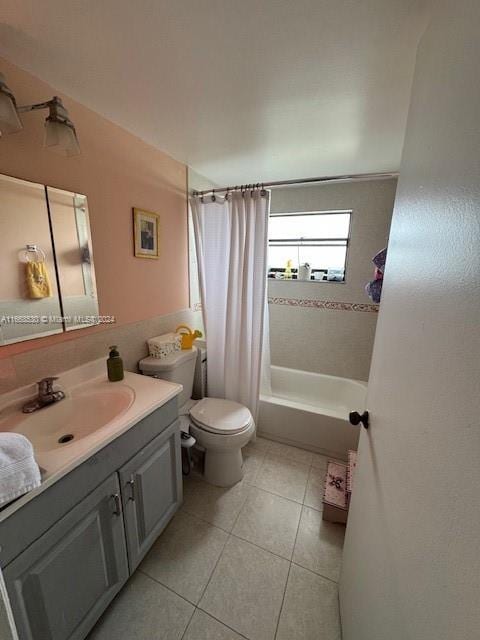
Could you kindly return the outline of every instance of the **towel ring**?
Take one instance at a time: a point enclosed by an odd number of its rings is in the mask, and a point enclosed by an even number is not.
[[[34,244],[27,244],[24,256],[27,262],[31,262],[29,255],[33,253],[41,257],[42,261],[46,261],[46,255],[44,251],[38,246]]]

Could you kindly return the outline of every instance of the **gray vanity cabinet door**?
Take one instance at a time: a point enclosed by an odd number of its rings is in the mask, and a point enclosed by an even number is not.
[[[104,482],[6,567],[4,574],[19,634],[20,640],[83,640],[110,601],[128,578],[128,568],[118,478],[116,473]]]
[[[145,447],[120,470],[120,476],[130,571],[133,572],[180,505],[182,500],[182,485],[180,437],[178,422],[175,422]]]

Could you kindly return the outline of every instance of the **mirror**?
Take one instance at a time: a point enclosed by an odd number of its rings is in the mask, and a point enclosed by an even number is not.
[[[0,344],[7,344],[63,332],[59,295],[55,272],[55,266],[45,191],[44,186],[0,175],[0,271],[2,275],[0,281]]]
[[[98,316],[98,305],[88,212],[88,205],[86,196],[50,187],[47,187],[47,193],[55,250],[65,327],[67,331],[95,324]]]
[[[87,196],[0,175],[0,270],[0,345],[32,339],[97,324],[98,306],[88,213]]]

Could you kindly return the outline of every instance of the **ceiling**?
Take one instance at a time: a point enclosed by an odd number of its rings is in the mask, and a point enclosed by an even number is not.
[[[41,0],[1,0],[0,55],[31,72],[92,109],[193,168],[219,185],[330,175],[398,170],[399,166],[417,43],[427,21],[423,0]]]

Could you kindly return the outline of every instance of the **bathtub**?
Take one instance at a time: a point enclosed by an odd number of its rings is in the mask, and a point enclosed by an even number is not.
[[[348,449],[357,449],[359,436],[359,427],[350,425],[348,418],[349,411],[364,411],[367,387],[366,383],[354,380],[275,366],[271,366],[272,394],[261,393],[258,421],[258,435],[328,455],[335,458],[346,459]]]

